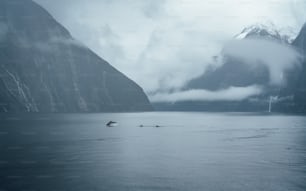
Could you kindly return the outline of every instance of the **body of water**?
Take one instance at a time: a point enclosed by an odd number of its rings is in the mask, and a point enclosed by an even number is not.
[[[128,190],[137,191],[244,191],[306,191],[306,117],[300,116],[273,115],[250,113],[162,113],[130,113],[108,114],[52,114],[0,115],[0,191],[16,190],[71,191],[99,190],[122,191]],[[119,126],[106,128],[105,124],[111,120],[119,122]]]

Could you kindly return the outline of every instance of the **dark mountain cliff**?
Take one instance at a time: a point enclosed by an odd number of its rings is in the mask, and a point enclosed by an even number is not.
[[[278,101],[274,100],[273,107],[274,111],[290,112],[294,112],[293,106],[295,105],[293,101],[294,93],[296,102],[302,102],[306,104],[304,88],[296,88],[297,86],[302,87],[306,87],[306,86],[297,83],[305,83],[305,66],[304,69],[304,74],[300,74],[301,70],[300,66],[296,66],[283,72],[283,77],[288,80],[280,86],[276,85],[270,83],[270,75],[269,68],[264,64],[259,61],[255,64],[247,64],[244,60],[226,54],[223,50],[220,55],[216,57],[216,60],[222,60],[222,65],[219,67],[207,69],[201,76],[190,81],[183,89],[184,90],[201,89],[213,91],[217,91],[221,89],[226,89],[232,87],[245,87],[254,85],[258,85],[263,88],[264,92],[260,95],[254,96],[252,98],[239,101],[186,101],[174,103],[155,103],[155,108],[162,110],[179,110],[210,111],[269,111],[269,103],[272,95]],[[290,46],[291,41],[289,36],[282,35],[272,26],[262,25],[254,25],[243,29],[241,33],[235,36],[235,40],[264,40],[286,45]],[[301,48],[306,47],[305,38],[301,36],[302,32],[293,44]],[[303,40],[305,42],[299,42]]]
[[[294,100],[295,106],[294,111],[300,112],[302,113],[306,113],[306,58],[306,24],[304,24],[304,25],[300,32],[298,36],[293,43],[293,44],[301,53],[303,55],[302,68],[298,74],[297,75],[297,80],[293,82],[295,82],[294,87],[295,87],[294,92]]]
[[[91,112],[114,111],[144,111],[151,110],[152,108],[146,96],[140,87],[117,70],[86,47],[71,37],[70,33],[53,18],[50,14],[37,4],[30,0],[0,0],[0,111],[11,112],[19,112],[23,111],[32,112]]]

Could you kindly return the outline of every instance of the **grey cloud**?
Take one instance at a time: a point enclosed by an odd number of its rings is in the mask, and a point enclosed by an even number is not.
[[[102,51],[100,52],[103,58],[105,58],[109,60],[115,61],[115,62],[119,59],[123,59],[125,58],[124,51],[120,43],[121,40],[119,35],[117,35],[109,25],[105,25],[101,27],[101,37],[98,42],[100,47]]]
[[[164,6],[166,2],[166,0],[147,0],[149,1],[144,1],[146,2],[143,7],[143,9],[144,15],[150,18],[154,18],[158,17],[162,15],[164,15]]]
[[[109,0],[34,0],[43,6],[79,40],[118,69],[142,86],[147,93],[157,92],[178,91],[187,81],[200,75],[211,62],[211,58],[219,53],[224,43],[242,30],[244,27],[267,18],[281,27],[285,26],[300,27],[294,22],[297,16],[292,14],[292,9],[288,8],[293,0],[284,0],[276,4],[272,1],[273,9],[267,8],[270,1],[262,0],[238,0],[234,2],[226,0],[216,2],[208,0]],[[297,5],[294,12],[301,15],[305,9]]]
[[[72,39],[65,39],[57,37],[54,37],[50,39],[50,43],[54,43],[56,44],[58,43],[68,45],[73,45],[81,47],[84,47],[84,45],[80,42],[78,40]]]
[[[193,101],[238,101],[247,99],[253,96],[258,95],[262,93],[262,91],[261,87],[254,85],[255,86],[241,87],[231,87],[227,89],[224,89],[216,91],[200,90],[201,89],[196,90],[192,90],[170,93],[163,93],[152,95],[149,97],[151,102],[172,102]]]
[[[213,47],[205,46],[206,42],[202,40],[194,41],[195,36],[201,36],[200,32],[194,31],[192,35],[190,35],[190,31],[186,31],[187,27],[179,25],[171,26],[171,29],[167,30],[160,28],[152,32],[150,40],[147,46],[143,51],[138,61],[137,61],[143,73],[150,81],[146,82],[144,85],[149,93],[154,93],[155,90],[162,91],[177,90],[184,86],[187,81],[202,74],[205,69],[211,62],[212,58],[210,55],[209,50],[215,48]],[[171,31],[177,31],[174,35]]]
[[[306,7],[306,0],[293,0],[291,4],[292,13],[294,16],[298,25],[300,25],[300,26],[304,24],[306,20],[306,11],[305,13]]]
[[[297,51],[287,44],[283,44],[273,41],[258,39],[247,39],[243,40],[233,40],[226,44],[223,50],[223,54],[243,60],[247,64],[253,65],[260,64],[265,64],[269,68],[270,76],[270,83],[274,85],[281,85],[287,80],[283,78],[283,72],[296,66],[300,63],[301,57]]]
[[[66,39],[55,37],[54,37],[50,39],[49,43],[34,42],[30,43],[28,41],[28,44],[32,44],[34,49],[35,48],[39,50],[39,51],[48,52],[53,52],[57,50],[58,49],[58,45],[64,45],[68,46],[73,45],[71,46],[76,46],[84,48],[88,48],[85,46],[80,42],[74,39]]]

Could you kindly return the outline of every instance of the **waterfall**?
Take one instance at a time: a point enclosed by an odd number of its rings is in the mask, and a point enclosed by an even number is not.
[[[273,98],[274,97],[270,96],[269,105],[269,113],[271,113],[272,109],[272,104]]]
[[[273,102],[277,102],[278,98],[278,96],[270,96],[269,103],[269,108],[268,112],[271,113],[272,111],[272,106]]]

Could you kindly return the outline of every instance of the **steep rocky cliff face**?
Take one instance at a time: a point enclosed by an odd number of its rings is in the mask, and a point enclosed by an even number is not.
[[[90,50],[80,43],[72,38],[68,31],[62,26],[47,12],[37,4],[30,0],[0,0],[0,111],[15,112],[25,111],[30,112],[90,112],[113,111],[144,111],[151,110],[152,108],[146,96],[140,87]]]
[[[294,46],[300,51],[303,56],[302,67],[299,74],[297,74],[297,80],[295,81],[294,98],[295,107],[295,111],[299,112],[306,113],[306,23],[301,30],[298,36],[294,42],[293,43]]]

